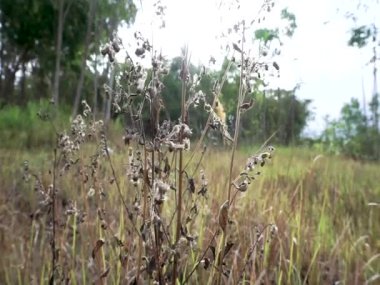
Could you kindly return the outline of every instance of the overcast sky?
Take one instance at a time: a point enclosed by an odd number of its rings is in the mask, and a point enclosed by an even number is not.
[[[363,92],[369,102],[373,87],[372,68],[367,65],[371,54],[370,48],[360,50],[347,45],[350,28],[354,26],[353,21],[345,17],[346,12],[354,12],[358,19],[358,24],[365,24],[377,21],[379,27],[379,18],[375,18],[380,12],[380,7],[375,0],[363,1],[372,3],[367,10],[357,7],[358,0],[321,0],[315,1],[284,0],[276,2],[275,8],[266,17],[266,21],[262,25],[277,26],[281,28],[284,24],[279,15],[281,9],[287,7],[289,11],[295,14],[297,27],[292,38],[284,40],[284,44],[281,48],[281,55],[277,60],[281,67],[281,78],[272,80],[273,85],[283,88],[292,89],[296,84],[300,84],[300,88],[297,92],[298,97],[313,100],[312,107],[315,113],[315,120],[309,123],[306,133],[311,134],[318,134],[325,127],[323,118],[327,115],[335,119],[339,114],[341,107],[353,97],[363,100]],[[221,60],[224,53],[220,48],[221,42],[215,39],[219,35],[239,19],[252,19],[257,13],[260,1],[245,0],[239,1],[233,1],[209,0],[161,0],[167,7],[165,14],[165,29],[158,29],[161,21],[156,15],[152,4],[157,1],[137,1],[138,11],[135,24],[127,29],[123,29],[121,35],[127,49],[133,47],[128,44],[133,41],[132,36],[134,31],[140,31],[147,37],[153,41],[155,48],[161,49],[169,58],[180,55],[180,49],[188,43],[193,63],[197,64],[202,63],[207,64],[211,55]],[[235,2],[240,2],[240,9],[236,10]]]

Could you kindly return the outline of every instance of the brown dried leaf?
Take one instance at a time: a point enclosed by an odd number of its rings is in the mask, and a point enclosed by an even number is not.
[[[242,51],[236,43],[233,43],[233,47],[237,52],[242,53],[244,53]]]
[[[216,251],[215,246],[210,245],[212,246],[209,247],[211,251],[213,256],[213,260],[215,260],[216,256]]]
[[[121,239],[119,239],[115,234],[114,237],[113,236],[115,242],[118,247],[123,247],[124,245]]]
[[[137,48],[135,52],[136,56],[142,57],[144,55],[145,51],[145,49],[141,47],[140,47],[138,48]]]
[[[227,243],[224,250],[223,258],[229,253],[234,244],[233,242],[227,242]]]
[[[92,251],[92,258],[95,259],[96,255],[100,249],[104,244],[105,243],[104,240],[100,239],[98,241],[97,239],[95,246]]]
[[[280,68],[278,64],[276,63],[278,62],[273,62],[273,66],[278,72]]]
[[[103,278],[107,277],[108,274],[110,270],[110,267],[107,267],[109,268],[105,268],[107,269],[102,273],[101,274],[99,277],[99,279],[103,279]]]
[[[205,257],[207,258],[205,258],[201,261],[201,265],[202,264],[204,269],[207,270],[210,266],[211,262],[210,262],[209,258]]]
[[[102,55],[104,56],[108,54],[110,50],[110,45],[108,44],[107,43],[101,51]]]
[[[97,278],[94,283],[95,284],[103,284],[102,279],[106,278],[109,273],[110,269],[110,267],[107,267],[104,272],[101,273]]]
[[[249,102],[244,103],[240,105],[240,108],[242,112],[244,112],[249,110],[253,107],[254,103],[254,100],[252,99],[250,99]]]
[[[227,225],[228,219],[228,218],[229,200],[226,200],[222,205],[220,208],[219,213],[219,225],[222,229],[224,233],[225,233]]]

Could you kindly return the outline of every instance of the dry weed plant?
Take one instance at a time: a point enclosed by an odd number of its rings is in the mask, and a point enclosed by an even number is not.
[[[39,197],[39,203],[32,216],[35,228],[44,222],[47,226],[48,237],[51,247],[50,284],[76,284],[78,279],[106,285],[108,277],[118,284],[181,284],[189,283],[208,284],[242,284],[259,280],[263,277],[253,275],[257,267],[263,265],[264,252],[276,237],[277,227],[273,224],[257,227],[255,241],[247,251],[243,251],[234,237],[234,224],[232,213],[237,195],[250,190],[250,186],[261,173],[262,169],[271,158],[274,148],[264,144],[260,151],[247,158],[246,164],[240,166],[240,171],[236,174],[235,157],[238,142],[240,117],[249,109],[254,107],[254,91],[264,83],[262,75],[278,72],[278,64],[267,60],[263,52],[254,56],[250,55],[246,33],[255,24],[241,20],[230,30],[240,39],[232,43],[227,66],[222,77],[216,80],[211,95],[200,89],[200,83],[208,71],[204,66],[199,74],[189,74],[189,51],[185,47],[182,52],[182,64],[179,76],[182,86],[180,95],[173,94],[181,109],[181,116],[173,120],[161,119],[166,104],[161,95],[164,88],[163,79],[168,73],[168,62],[151,44],[148,39],[139,33],[134,34],[137,45],[134,59],[127,54],[124,64],[116,63],[115,56],[122,48],[122,42],[116,35],[102,48],[101,53],[122,72],[115,75],[115,86],[104,85],[104,91],[111,100],[113,112],[124,114],[127,122],[123,139],[125,146],[126,165],[119,165],[120,161],[114,161],[107,136],[107,130],[102,121],[96,121],[87,102],[82,102],[83,112],[73,120],[69,132],[58,133],[51,176],[51,185],[45,187],[39,176],[33,173],[26,163],[24,171],[25,179],[35,178],[35,190]],[[207,177],[208,170],[202,168],[202,160],[207,150],[205,144],[209,129],[218,130],[231,151],[227,188],[224,193],[224,201],[214,201],[213,188]],[[232,66],[238,67],[240,75],[238,101],[233,129],[227,126],[224,109],[220,99],[221,91]],[[200,136],[195,142],[189,121],[193,108],[201,108],[209,117]],[[203,208],[211,202],[218,203],[219,212],[211,212],[207,228],[200,227],[199,219],[205,219]],[[73,179],[70,186],[78,190],[78,197],[65,197],[63,177],[69,173]],[[257,19],[262,19],[274,5],[274,1],[265,1]],[[85,246],[91,246],[91,255],[84,260],[80,254]],[[109,198],[117,194],[120,205],[111,204]],[[92,228],[92,236],[82,236],[83,228]],[[151,57],[151,67],[144,66],[141,59]],[[119,218],[114,215],[118,206],[122,208]],[[197,242],[202,235],[202,245]]]

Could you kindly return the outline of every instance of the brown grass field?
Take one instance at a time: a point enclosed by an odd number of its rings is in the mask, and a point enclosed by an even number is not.
[[[236,284],[238,279],[241,284],[379,284],[380,262],[380,202],[379,165],[363,163],[342,158],[323,155],[311,150],[300,148],[278,148],[245,193],[238,192],[230,208],[226,243],[230,249],[225,256],[223,268],[230,273],[222,277],[223,284]],[[112,162],[123,196],[130,207],[130,220],[120,199],[110,167],[106,160],[100,159],[96,174],[88,177],[87,164],[94,148],[82,149],[79,163],[61,177],[57,171],[56,186],[56,227],[57,269],[60,282],[71,284],[127,284],[135,282],[139,247],[145,245],[133,227],[141,228],[142,221],[138,213],[142,211],[142,206],[135,202],[143,192],[129,182],[126,173],[128,161],[128,147],[118,147],[111,156]],[[51,244],[51,211],[40,191],[51,192],[53,155],[43,151],[30,152],[1,150],[0,155],[1,190],[0,195],[0,284],[47,284],[50,280],[52,261]],[[219,216],[220,207],[226,199],[230,155],[228,151],[214,150],[206,153],[194,178],[195,193],[191,193],[189,186],[183,194],[183,213],[190,213],[186,218],[186,229],[175,249],[179,256],[180,276],[190,284],[212,284],[213,275],[219,268],[206,264],[213,259],[213,251],[218,252],[221,234]],[[174,222],[169,221],[174,217],[175,191],[170,189],[160,209],[161,217],[167,226],[164,232],[168,239],[174,239]],[[146,284],[154,284],[155,271],[147,248],[142,251],[141,272]],[[249,154],[256,150],[247,148],[238,152],[233,174],[238,174]],[[202,168],[208,183],[206,196],[199,194],[201,180],[199,172]],[[168,263],[162,265],[164,271],[168,272],[171,258],[167,258]],[[162,247],[161,258],[167,254],[169,249]],[[24,161],[28,161],[28,174],[24,170]],[[187,171],[190,175],[195,166],[191,166]]]

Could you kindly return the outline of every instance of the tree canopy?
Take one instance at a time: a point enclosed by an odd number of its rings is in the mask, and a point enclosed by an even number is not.
[[[0,104],[2,105],[14,102],[22,103],[29,99],[47,98],[51,97],[54,68],[54,63],[57,53],[61,53],[60,62],[59,79],[68,82],[62,89],[64,100],[70,100],[81,68],[81,59],[86,45],[90,45],[90,53],[98,52],[100,43],[107,41],[112,32],[116,30],[121,23],[133,21],[137,9],[131,0],[116,1],[98,0],[43,0],[39,1],[25,0],[1,0],[0,5]],[[59,52],[56,48],[59,14],[59,9],[63,9],[62,13],[64,19],[62,31],[62,43]],[[89,10],[91,2],[96,8],[90,28],[90,41],[86,43],[86,32],[90,17]]]

